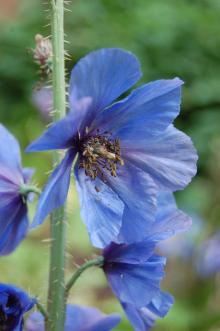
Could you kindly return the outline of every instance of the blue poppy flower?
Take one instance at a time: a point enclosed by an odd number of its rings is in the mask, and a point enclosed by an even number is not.
[[[14,286],[5,284],[0,284],[0,329],[3,331],[23,331],[23,315],[27,312],[33,307],[36,302],[35,299],[29,297],[27,293],[20,289]]]
[[[67,305],[67,309],[65,327],[64,331],[109,331],[116,327],[120,321],[120,316],[117,314],[108,315],[104,314],[97,309],[92,307],[84,307],[77,305]],[[45,331],[44,323],[44,319],[40,312],[34,312],[29,318],[26,323],[26,331]]]
[[[5,127],[0,124],[0,255],[5,255],[11,253],[16,248],[26,235],[28,227],[27,205],[28,193],[26,187],[30,181],[33,173],[33,169],[27,168],[22,168],[21,162],[20,149],[17,141],[9,132]]]
[[[123,307],[127,316],[131,323],[134,328],[135,331],[148,331],[154,326],[156,319],[165,317],[166,315],[169,311],[173,304],[173,300],[172,296],[166,293],[161,292],[159,295],[155,296],[149,304],[144,307],[138,309],[136,308],[131,304],[126,303],[122,303],[122,307]]]
[[[102,248],[116,239],[122,226],[125,230],[123,236],[127,243],[143,240],[146,234],[146,230],[154,223],[156,208],[156,195],[159,190],[175,191],[184,188],[195,174],[197,157],[196,152],[189,137],[173,127],[172,122],[178,116],[180,109],[181,87],[183,83],[180,79],[160,80],[145,85],[136,89],[123,100],[112,103],[120,96],[136,83],[141,76],[140,64],[135,56],[128,52],[118,49],[102,49],[91,53],[79,61],[72,72],[69,91],[70,111],[66,117],[54,124],[38,139],[28,147],[28,151],[38,151],[60,149],[67,149],[64,159],[52,174],[40,199],[33,226],[39,225],[53,209],[59,207],[65,202],[69,186],[71,169],[74,158],[78,153],[78,157],[75,167],[76,186],[80,196],[81,212],[82,218],[86,224],[93,245]],[[134,234],[127,238],[126,231]]]

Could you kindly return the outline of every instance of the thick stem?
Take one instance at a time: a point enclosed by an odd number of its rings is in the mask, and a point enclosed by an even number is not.
[[[81,275],[83,272],[89,268],[96,266],[98,267],[102,267],[104,262],[104,257],[100,256],[95,259],[90,260],[86,262],[77,269],[76,271],[69,280],[66,285],[66,290],[65,288],[66,293],[66,297],[67,297],[70,290]]]
[[[47,331],[64,331],[65,313],[65,285],[64,280],[65,258],[66,225],[65,220],[65,207],[62,207],[55,210],[51,215],[51,247],[50,268],[49,281],[48,304],[48,314]],[[51,20],[52,30],[53,58],[53,72],[52,74],[53,80],[54,121],[58,120],[65,115],[65,73],[64,50],[64,0],[51,0],[52,12],[52,22]],[[53,153],[54,166],[60,161],[60,157],[57,151]]]

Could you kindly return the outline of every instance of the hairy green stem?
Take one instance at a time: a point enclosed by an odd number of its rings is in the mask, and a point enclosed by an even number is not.
[[[21,185],[20,189],[20,193],[22,196],[26,196],[30,193],[34,193],[39,195],[41,194],[41,190],[37,188],[37,187],[33,185],[32,185],[25,184]]]
[[[65,211],[65,207],[62,207],[55,210],[51,215],[51,248],[50,265],[49,280],[48,303],[48,312],[47,331],[64,331],[65,313],[65,283],[64,279],[65,273],[65,252],[66,232]],[[65,93],[65,72],[64,49],[64,0],[51,0],[51,9],[52,14],[51,16],[53,55],[53,70],[52,74],[53,88],[54,120],[54,121],[58,120],[65,115],[66,102]],[[60,156],[58,152],[53,153],[54,167],[60,160]]]
[[[47,323],[48,317],[47,311],[45,309],[42,304],[37,301],[36,304],[36,306],[39,312],[41,312],[41,313],[44,317],[45,322]]]
[[[69,280],[66,285],[65,291],[66,293],[66,297],[67,297],[70,290],[81,275],[84,271],[90,268],[95,266],[100,267],[102,267],[104,263],[104,257],[100,256],[96,258],[88,261],[83,264],[83,265],[79,267]]]

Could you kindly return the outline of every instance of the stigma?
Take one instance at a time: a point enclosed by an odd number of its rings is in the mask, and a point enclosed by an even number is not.
[[[120,142],[118,138],[113,140],[108,137],[108,135],[101,135],[97,134],[96,136],[92,136],[85,139],[80,143],[80,153],[79,168],[83,168],[85,170],[85,174],[89,177],[94,180],[99,175],[104,181],[107,173],[114,177],[118,176],[117,175],[117,170],[118,166],[123,166],[124,162],[121,156]]]

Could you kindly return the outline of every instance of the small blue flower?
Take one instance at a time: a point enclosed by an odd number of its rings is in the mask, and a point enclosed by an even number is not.
[[[196,260],[197,258],[196,267],[197,265],[197,270],[200,276],[205,277],[209,277],[215,275],[215,274],[220,272],[220,256],[219,252],[220,248],[220,231],[218,230],[214,235],[205,241],[201,244],[200,245],[197,251]]]
[[[118,314],[106,315],[101,312],[97,309],[92,307],[84,307],[77,305],[67,305],[66,319],[65,326],[65,331],[109,331],[116,327],[120,321],[120,317]],[[26,323],[26,331],[45,331],[44,322],[44,317],[38,312],[34,312],[29,318]]]
[[[5,284],[0,284],[0,329],[3,331],[23,331],[23,315],[27,312],[33,307],[36,302],[36,300],[30,297],[22,290],[14,286]]]
[[[172,296],[166,293],[161,292],[159,295],[155,296],[149,304],[145,307],[139,308],[140,309],[135,308],[132,304],[122,304],[123,307],[127,316],[131,323],[134,328],[135,331],[147,331],[151,329],[154,325],[157,318],[162,318],[166,316],[173,304],[173,300]]]
[[[75,166],[75,173],[77,188],[80,196],[81,212],[82,218],[86,224],[93,245],[102,248],[116,239],[120,232],[127,243],[143,240],[155,219],[157,192],[163,190],[174,191],[184,188],[195,174],[197,157],[196,152],[189,137],[173,127],[172,122],[178,116],[180,109],[181,87],[183,82],[177,78],[170,80],[161,80],[150,83],[136,89],[124,99],[118,102],[112,103],[137,82],[141,76],[140,64],[135,56],[128,52],[118,49],[102,49],[91,53],[79,61],[73,70],[71,76],[69,93],[70,111],[66,117],[54,124],[37,140],[29,146],[28,151],[38,151],[60,149],[67,149],[66,155],[61,163],[55,170],[51,176],[40,199],[33,226],[39,225],[53,209],[59,207],[65,202],[69,186],[71,169],[74,158],[78,153],[78,159]]]
[[[27,232],[28,226],[27,203],[28,194],[21,191],[29,182],[33,173],[33,169],[27,168],[22,168],[21,162],[20,149],[17,141],[0,123],[0,255],[5,255],[10,253],[15,250],[15,249],[24,238]]]

